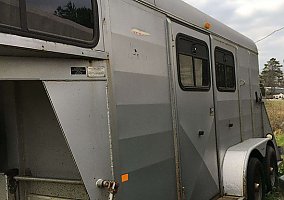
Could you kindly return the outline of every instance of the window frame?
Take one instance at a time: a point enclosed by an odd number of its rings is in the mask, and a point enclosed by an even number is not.
[[[215,67],[215,73],[216,83],[216,87],[219,92],[232,92],[232,93],[236,91],[237,84],[236,81],[236,69],[235,58],[234,54],[230,51],[226,49],[222,48],[218,46],[216,46],[214,51]],[[218,82],[217,81],[218,77],[217,66],[217,59],[216,61],[217,55],[216,57],[217,50],[219,53],[223,53],[232,57],[233,64],[234,65],[230,67],[233,67],[234,77],[234,87],[232,88],[226,87],[222,87],[218,86]],[[227,85],[226,69],[227,65],[224,63],[220,63],[223,64],[224,64],[225,70],[225,75],[224,77],[225,81],[225,85]]]
[[[209,48],[206,42],[202,40],[198,39],[182,33],[178,33],[176,36],[176,51],[177,71],[178,81],[180,88],[184,91],[198,91],[205,92],[210,91],[211,87],[211,62]],[[208,85],[206,86],[201,87],[197,86],[185,86],[183,85],[181,80],[180,65],[180,61],[179,54],[185,55],[187,56],[191,56],[193,61],[193,73],[195,85],[196,85],[196,75],[195,70],[194,59],[200,59],[203,61],[207,61],[208,77]],[[186,40],[194,43],[197,44],[204,46],[206,49],[207,56],[207,60],[203,59],[202,57],[194,55],[195,54],[188,54],[180,53],[179,50],[179,43],[180,39]]]
[[[9,25],[4,24],[0,24],[0,32],[2,33],[13,34],[25,37],[43,40],[45,41],[63,43],[63,44],[72,45],[85,48],[92,48],[96,46],[98,44],[100,36],[99,13],[99,12],[97,0],[90,0],[92,4],[93,14],[94,20],[93,35],[93,39],[89,41],[82,40],[54,34],[40,31],[33,30],[29,30],[27,26],[26,0],[19,0],[19,7],[20,23],[20,27],[16,27]]]

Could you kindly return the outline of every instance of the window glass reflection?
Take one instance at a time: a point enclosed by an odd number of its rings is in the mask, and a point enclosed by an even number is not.
[[[92,4],[91,0],[30,0],[26,0],[27,12],[27,21],[29,29],[53,34],[67,37],[90,41],[93,39],[93,35],[94,19],[92,8]]]
[[[8,25],[16,27],[20,27],[20,16],[19,5],[19,1],[17,0],[0,0],[0,24]]]

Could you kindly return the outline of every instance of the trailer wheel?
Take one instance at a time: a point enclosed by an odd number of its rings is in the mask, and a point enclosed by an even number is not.
[[[270,146],[267,146],[266,152],[265,165],[265,174],[266,178],[267,192],[272,191],[273,188],[278,186],[278,168],[277,164],[276,153],[274,149]]]
[[[248,164],[247,177],[247,190],[248,200],[263,200],[265,195],[265,187],[264,170],[262,164],[259,160],[259,159],[253,157],[251,158],[250,159]]]

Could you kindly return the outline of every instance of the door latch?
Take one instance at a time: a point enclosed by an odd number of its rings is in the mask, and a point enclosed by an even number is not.
[[[108,190],[109,194],[108,200],[113,200],[114,198],[114,196],[118,191],[119,184],[118,183],[114,181],[110,181],[99,179],[98,179],[96,183],[96,186],[99,188],[106,188]]]
[[[214,107],[210,107],[210,116],[214,116],[215,111]]]

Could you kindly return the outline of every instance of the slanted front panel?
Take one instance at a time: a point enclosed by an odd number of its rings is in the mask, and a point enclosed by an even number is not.
[[[0,82],[2,91],[11,90],[11,85],[15,85],[15,93],[17,105],[17,115],[20,138],[18,139],[23,148],[23,154],[20,158],[20,175],[30,175],[34,177],[65,179],[71,179],[80,180],[81,178],[74,162],[62,133],[61,128],[57,121],[47,95],[44,87],[41,81],[17,81],[12,82]],[[11,101],[12,98],[7,95],[5,101]],[[12,159],[13,154],[9,153],[9,158]],[[9,122],[6,120],[6,126],[9,126]],[[9,110],[6,110],[6,113],[10,113]],[[22,161],[22,156],[25,161]],[[11,134],[9,131],[7,135]]]
[[[108,125],[106,89],[106,81],[74,81],[76,82],[45,81],[44,84],[55,112],[57,116],[65,137],[73,156],[91,200],[100,199],[104,199],[106,194],[104,191],[96,187],[96,181],[100,178],[107,180],[113,180],[111,168],[110,146]]]

